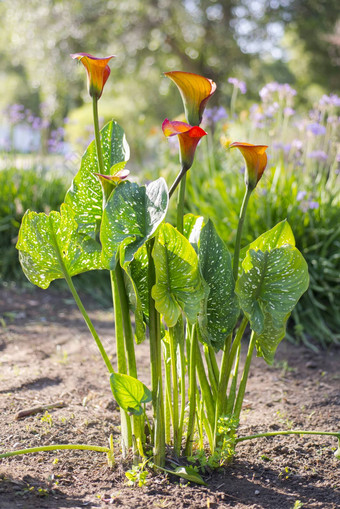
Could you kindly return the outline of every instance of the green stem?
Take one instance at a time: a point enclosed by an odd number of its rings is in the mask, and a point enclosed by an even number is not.
[[[173,422],[173,416],[171,402],[171,373],[170,352],[170,348],[169,344],[164,341],[162,342],[163,352],[163,358],[165,370],[165,440],[167,444],[170,444],[171,438],[171,433],[170,431],[171,425],[170,421]]]
[[[154,300],[152,296],[152,288],[155,283],[155,268],[152,253],[152,249],[154,242],[153,238],[147,243],[148,255],[149,313],[150,357],[151,371],[152,396],[154,423],[154,464],[161,467],[165,464],[165,436],[164,413],[164,407],[162,383],[162,369],[161,346],[160,323],[160,316],[156,309]]]
[[[128,367],[128,374],[133,377],[137,379],[137,370],[134,345],[134,340],[129,309],[129,304],[124,281],[123,272],[121,267],[118,262],[115,269],[115,277],[119,294],[119,298],[121,309],[123,326],[124,330],[125,350],[127,355]]]
[[[73,284],[72,278],[70,276],[64,263],[59,247],[58,242],[53,229],[53,225],[51,221],[52,237],[55,249],[56,255],[65,279],[77,305],[97,345],[100,352],[110,374],[114,372],[112,365],[97,333],[88,315],[76,290]]]
[[[181,233],[183,234],[183,227],[184,205],[185,198],[186,178],[186,173],[184,173],[180,183],[180,188],[178,197],[177,210],[177,230]]]
[[[214,430],[215,406],[213,396],[210,387],[206,374],[200,349],[198,344],[196,354],[196,366],[198,378],[201,389],[202,395],[202,399],[205,405],[211,429]]]
[[[178,430],[179,441],[181,442],[183,431],[185,413],[186,401],[186,386],[185,382],[186,370],[186,364],[184,342],[185,342],[184,335],[184,323],[181,315],[175,327],[177,337],[177,341],[179,346],[180,362],[180,382],[181,402],[181,406],[179,422],[179,432]]]
[[[180,450],[180,438],[178,434],[179,428],[179,411],[178,388],[178,381],[177,358],[177,343],[175,331],[173,327],[169,327],[169,336],[171,365],[172,383],[173,390],[172,395],[172,420],[173,428],[174,450],[175,454],[179,456]]]
[[[239,260],[241,244],[242,233],[247,207],[252,191],[253,190],[247,187],[243,200],[240,212],[238,225],[236,237],[234,254],[233,263],[233,275],[235,282],[238,277],[238,272]]]
[[[208,345],[204,345],[204,353],[208,370],[208,375],[212,392],[214,398],[214,400],[217,396],[218,376],[216,379],[214,368],[212,364],[211,356],[210,353]]]
[[[111,452],[109,448],[91,445],[79,444],[54,444],[56,445],[43,446],[30,448],[19,450],[13,451],[6,453],[0,454],[0,459],[14,456],[39,452],[51,451],[60,450],[84,450],[100,452],[109,453]]]
[[[234,414],[235,418],[238,419],[240,415],[243,401],[247,382],[249,373],[250,366],[255,345],[256,341],[256,335],[254,331],[252,331],[249,345],[245,364],[240,384],[236,400]]]
[[[239,343],[238,347],[236,357],[235,365],[232,377],[231,385],[228,398],[227,399],[227,403],[225,409],[225,415],[232,415],[235,401],[238,375],[239,364],[241,348],[241,346]]]
[[[110,270],[111,285],[112,289],[114,312],[115,328],[117,363],[117,367],[118,373],[127,374],[127,366],[125,352],[123,328],[123,321],[118,288],[115,272]],[[128,413],[121,408],[120,407],[121,421],[121,440],[122,452],[124,459],[127,455],[129,449],[132,445],[132,440],[131,419]]]
[[[237,443],[245,441],[259,438],[266,437],[281,435],[289,435],[293,434],[300,435],[309,435],[334,436],[340,439],[340,432],[324,432],[320,431],[300,430],[289,430],[285,431],[279,431],[262,433],[236,438],[235,442]]]
[[[65,278],[73,296],[77,304],[79,309],[82,314],[85,321],[95,341],[103,359],[110,374],[114,372],[112,365],[97,333],[85,309],[75,288],[72,281],[71,277],[67,274],[65,274]]]
[[[196,399],[196,361],[198,344],[197,339],[197,329],[195,325],[191,338],[190,360],[189,383],[189,394],[190,398],[189,403],[189,415],[187,433],[187,438],[185,450],[185,456],[191,456],[192,453],[193,439],[195,427],[195,421]]]
[[[93,119],[95,136],[95,140],[98,160],[99,173],[104,174],[105,174],[105,170],[102,150],[99,126],[98,109],[98,99],[95,97],[93,97]]]
[[[224,406],[224,402],[226,397],[227,386],[228,382],[227,374],[228,362],[232,336],[230,333],[225,342],[222,357],[220,371],[220,376],[219,378],[217,395],[215,409],[214,432],[214,439],[215,445],[217,438],[217,429],[218,421],[221,415]]]
[[[181,181],[183,177],[186,173],[186,172],[187,171],[182,168],[180,172],[178,174],[169,191],[169,198],[171,198],[178,185]]]
[[[115,276],[119,297],[124,333],[124,339],[125,351],[127,356],[128,370],[129,375],[137,379],[137,370],[134,345],[134,338],[132,329],[129,304],[124,280],[123,271],[118,261],[115,270]],[[135,438],[134,444],[138,443],[138,439],[142,445],[143,443],[142,420],[142,416],[133,415],[132,420],[133,434]],[[137,464],[140,459],[138,451],[138,447],[134,447],[134,460]]]

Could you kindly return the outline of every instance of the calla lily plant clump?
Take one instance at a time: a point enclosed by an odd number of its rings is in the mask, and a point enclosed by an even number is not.
[[[123,457],[130,457],[135,465],[148,465],[198,483],[205,483],[196,466],[204,473],[204,465],[221,466],[234,456],[236,446],[243,441],[272,435],[307,434],[332,435],[340,439],[340,431],[296,430],[270,432],[247,436],[238,436],[238,426],[252,357],[255,352],[271,365],[275,352],[285,333],[287,319],[309,283],[307,264],[295,245],[292,229],[285,220],[242,248],[242,231],[248,203],[267,166],[266,145],[234,142],[227,148],[239,150],[245,161],[245,193],[240,213],[233,258],[219,236],[211,220],[190,214],[184,215],[185,184],[200,139],[207,134],[200,126],[204,109],[217,87],[212,80],[192,73],[176,71],[164,73],[177,87],[183,100],[186,122],[164,120],[162,128],[166,137],[178,136],[180,167],[178,175],[169,188],[163,177],[142,186],[130,181],[126,164],[129,157],[129,149],[123,129],[113,120],[99,130],[98,103],[110,73],[109,62],[112,57],[97,58],[85,53],[70,55],[83,64],[87,73],[89,94],[92,98],[95,139],[86,149],[79,169],[59,210],[46,214],[27,211],[22,221],[17,246],[23,271],[31,282],[45,290],[54,279],[64,278],[97,345],[107,370],[113,395],[120,408],[121,422],[120,446]],[[117,364],[113,365],[98,335],[73,284],[73,277],[88,270],[107,270],[110,274],[114,309]],[[49,445],[4,453],[0,458],[45,450],[70,449],[93,450],[106,453],[110,465],[115,463],[113,436],[107,447],[84,444]],[[135,351],[147,336],[150,347],[151,388],[139,381]],[[177,225],[165,222],[169,201],[177,193]],[[243,344],[247,349],[245,364],[241,370],[240,355]],[[246,340],[250,328],[250,340],[248,346]]]

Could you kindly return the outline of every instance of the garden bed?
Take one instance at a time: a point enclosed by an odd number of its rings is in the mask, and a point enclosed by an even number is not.
[[[145,487],[127,487],[125,473],[129,466],[122,463],[118,445],[120,415],[112,396],[101,358],[81,316],[68,294],[60,294],[53,290],[2,288],[0,294],[1,335],[0,340],[0,452],[35,446],[62,443],[81,443],[107,446],[110,433],[114,436],[117,464],[112,470],[107,466],[105,454],[81,451],[46,452],[0,460],[0,509],[25,508],[64,508],[117,506],[136,508],[154,507],[233,508],[289,509],[294,507],[331,509],[339,507],[340,498],[339,463],[333,453],[337,441],[332,437],[279,437],[239,443],[234,463],[218,471],[208,471],[202,476],[209,486],[203,487],[158,475],[149,476]],[[279,347],[273,367],[267,366],[262,359],[255,359],[251,369],[239,434],[244,435],[281,429],[312,429],[335,431],[340,429],[340,397],[340,348],[316,354],[309,350],[283,342]],[[90,314],[108,352],[114,356],[114,334],[111,311],[99,310],[93,302]],[[137,347],[138,365],[144,367],[138,378],[149,385],[148,342]],[[52,404],[61,401],[65,406],[15,420],[16,414],[26,408]]]

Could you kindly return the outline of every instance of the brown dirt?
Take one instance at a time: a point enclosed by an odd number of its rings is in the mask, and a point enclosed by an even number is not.
[[[58,443],[86,443],[106,446],[111,432],[116,440],[117,464],[114,469],[107,468],[105,455],[93,452],[71,451],[41,453],[0,460],[0,509],[68,508],[116,506],[130,508],[186,508],[289,509],[294,507],[332,509],[340,507],[340,464],[333,455],[337,441],[331,437],[279,437],[248,442],[239,445],[236,458],[230,466],[205,475],[207,487],[186,484],[160,475],[150,477],[145,487],[127,488],[124,472],[128,467],[119,460],[119,412],[111,396],[107,373],[78,311],[67,294],[35,289],[20,291],[13,288],[1,288],[0,293],[1,334],[0,339],[0,452],[21,448]],[[303,348],[294,347],[285,342],[279,349],[275,366],[270,368],[260,359],[255,359],[251,370],[239,435],[281,429],[298,428],[326,430],[340,430],[339,413],[340,396],[339,349],[317,354]],[[114,334],[110,311],[97,310],[92,302],[90,314],[109,352],[114,356]],[[66,407],[49,410],[50,421],[40,414],[15,421],[15,414],[24,408],[53,403],[62,399]],[[143,382],[148,380],[148,344],[143,344],[137,349]]]

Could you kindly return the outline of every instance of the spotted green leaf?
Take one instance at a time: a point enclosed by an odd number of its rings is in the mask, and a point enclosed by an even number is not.
[[[100,251],[97,243],[87,236],[77,233],[77,224],[74,211],[67,204],[61,204],[60,212],[52,211],[49,215],[27,211],[23,218],[16,247],[19,251],[19,257],[25,275],[31,282],[40,287],[46,289],[53,280],[65,277],[65,273],[71,276],[90,270],[101,268]]]
[[[120,258],[122,266],[132,261],[137,250],[150,238],[154,235],[158,227],[165,217],[168,205],[168,192],[165,180],[161,178],[144,187],[131,182],[123,182],[114,190],[109,199],[103,213],[100,235],[102,246],[102,259],[105,267],[111,270],[115,268],[118,250],[121,249]]]
[[[295,239],[291,228],[287,220],[283,220],[274,227],[260,236],[254,241],[250,244],[241,250],[240,260],[243,260],[242,266],[245,270],[251,268],[251,264],[249,252],[251,250],[271,251],[272,249],[281,247],[285,245],[290,245],[295,247]]]
[[[199,271],[197,254],[187,239],[169,224],[163,224],[158,232],[153,251],[153,255],[156,273],[156,283],[152,289],[152,296],[155,301],[156,308],[163,316],[166,323],[169,327],[175,326],[182,309],[186,315],[190,323],[195,323],[200,308],[200,304],[205,294],[204,289],[203,282]]]
[[[183,235],[188,239],[190,243],[194,248],[197,253],[198,251],[198,244],[200,236],[201,231],[204,223],[204,218],[201,216],[197,216],[193,214],[186,214],[183,219]]]
[[[239,310],[238,301],[234,291],[235,284],[234,281],[230,254],[226,246],[215,230],[213,223],[209,220],[202,230],[200,235],[199,258],[200,270],[209,290],[207,297],[203,301],[203,308],[199,316],[199,325],[202,339],[218,349],[223,348],[226,338],[233,330],[239,314]]]
[[[110,382],[112,393],[120,408],[134,415],[141,415],[144,409],[142,405],[151,401],[152,399],[152,393],[142,382],[137,379],[125,374],[115,373],[110,374]]]
[[[301,296],[307,290],[309,281],[307,264],[299,251],[294,246],[287,245],[272,249],[271,251],[249,250],[249,260],[244,260],[242,265],[243,271],[236,284],[235,290],[239,298],[240,306],[250,322],[250,326],[257,336],[257,346],[259,355],[263,355],[268,363],[272,362],[274,354],[278,344],[283,337],[287,318]]]
[[[72,184],[65,197],[65,202],[72,207],[76,214],[75,218],[79,226],[79,232],[85,233],[95,238],[95,234],[99,231],[99,226],[102,214],[102,207],[103,197],[101,184],[95,173],[100,173],[98,166],[97,153],[95,141],[92,141],[83,155],[80,168],[73,180]],[[111,121],[101,129],[101,140],[103,153],[104,167],[104,174],[109,175],[112,167],[129,159],[129,147],[127,143],[123,129],[114,121]]]

